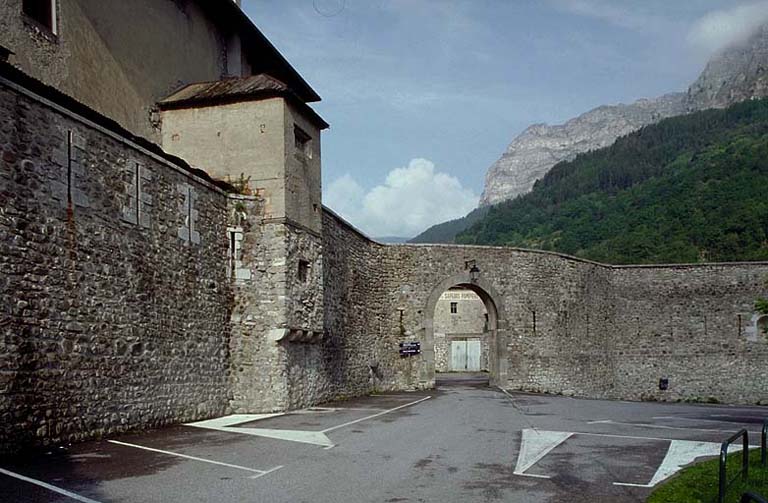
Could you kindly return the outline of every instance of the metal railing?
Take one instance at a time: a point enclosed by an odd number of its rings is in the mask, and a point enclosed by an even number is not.
[[[761,436],[761,464],[763,468],[768,466],[767,442],[768,436],[768,419],[765,419],[763,424]]]
[[[749,445],[748,432],[746,429],[742,429],[722,443],[721,447],[719,465],[719,480],[718,503],[724,503],[727,490],[738,477],[738,474],[730,480],[727,477],[727,469],[726,471],[728,447],[740,438],[743,440],[742,455],[742,467],[740,473],[744,482],[748,481],[749,455]]]
[[[754,493],[748,492],[743,494],[741,498],[740,503],[768,503],[766,499],[761,496]]]

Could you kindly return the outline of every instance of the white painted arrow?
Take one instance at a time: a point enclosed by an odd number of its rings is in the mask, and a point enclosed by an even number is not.
[[[664,459],[652,479],[648,484],[643,484],[621,483],[615,482],[614,485],[637,487],[653,487],[662,481],[675,474],[685,466],[694,462],[697,458],[705,456],[718,456],[720,452],[721,444],[709,442],[686,441],[680,440],[672,440]],[[741,447],[734,446],[733,451],[741,450]]]
[[[334,445],[324,432],[257,428],[243,427],[235,427],[235,425],[283,415],[282,413],[275,413],[273,414],[237,414],[214,419],[190,423],[185,425],[196,427],[232,433],[284,440],[310,444],[326,447],[330,447]]]
[[[310,444],[326,447],[331,447],[334,445],[328,437],[322,432],[311,431],[293,430],[265,429],[259,428],[231,428],[226,430],[248,435],[277,439]]]
[[[525,428],[522,432],[520,449],[515,469],[513,474],[520,475],[534,476],[524,473],[526,471],[550,452],[570,437],[573,434],[569,432],[545,431],[539,431]],[[542,476],[536,475],[536,477],[543,478],[550,478],[547,476]]]

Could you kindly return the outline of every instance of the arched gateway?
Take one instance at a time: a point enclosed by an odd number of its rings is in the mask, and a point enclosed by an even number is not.
[[[426,363],[428,382],[435,382],[435,346],[434,323],[435,308],[443,292],[451,288],[461,288],[470,290],[477,294],[485,305],[488,315],[489,363],[490,381],[491,385],[505,385],[507,381],[507,340],[507,323],[500,295],[496,291],[490,283],[480,277],[475,277],[469,270],[449,277],[435,286],[431,292],[424,310],[424,345],[421,351]]]

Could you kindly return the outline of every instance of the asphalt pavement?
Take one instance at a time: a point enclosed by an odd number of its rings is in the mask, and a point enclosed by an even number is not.
[[[106,439],[0,460],[0,501],[24,503],[41,502],[179,502],[329,502],[642,502],[654,486],[694,459],[714,455],[721,441],[742,427],[751,431],[754,445],[768,411],[765,407],[616,402],[508,392],[489,387],[483,375],[441,375],[436,391],[395,393],[342,401],[280,415],[241,415]]]

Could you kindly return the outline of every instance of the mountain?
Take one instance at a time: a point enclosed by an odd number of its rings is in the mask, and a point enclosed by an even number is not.
[[[392,244],[399,244],[408,242],[410,238],[402,237],[388,236],[380,237],[374,238],[374,240],[381,243]]]
[[[484,207],[527,193],[538,179],[559,162],[573,159],[579,154],[610,145],[619,137],[667,117],[712,108],[722,108],[740,101],[768,96],[768,25],[761,28],[744,42],[725,49],[713,57],[699,77],[685,93],[669,94],[656,99],[642,100],[629,105],[601,106],[561,125],[549,126],[541,123],[530,127],[512,141],[500,159],[489,168],[480,205]],[[475,221],[462,218],[433,227],[416,237],[411,242],[453,242],[457,233],[468,228]]]
[[[456,241],[463,244],[503,245],[551,250],[608,263],[671,263],[713,261],[767,260],[768,253],[768,99],[757,99],[740,103],[726,109],[713,109],[668,119],[619,139],[610,147],[577,156],[575,160],[559,163],[537,182],[530,193],[491,207],[485,217],[457,237]]]
[[[474,210],[464,217],[439,224],[433,226],[409,241],[411,243],[453,243],[456,235],[465,230],[473,224],[481,220],[488,212],[489,207],[481,207]]]
[[[690,87],[688,93],[689,109],[700,110],[710,108],[721,108],[737,102],[759,97],[768,97],[768,25],[765,25],[744,43],[727,48],[709,62],[699,78]]]
[[[557,163],[575,158],[577,154],[609,146],[619,137],[665,118],[683,114],[687,111],[686,101],[687,95],[683,93],[673,93],[654,99],[644,99],[628,105],[601,106],[563,124],[553,126],[538,124],[531,126],[511,142],[502,156],[487,172],[484,189],[480,202],[480,206],[488,206],[529,192],[535,182]]]

